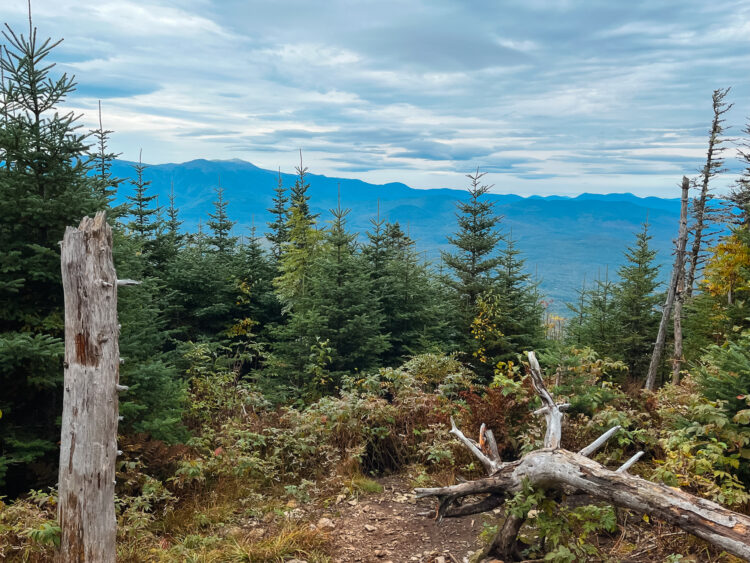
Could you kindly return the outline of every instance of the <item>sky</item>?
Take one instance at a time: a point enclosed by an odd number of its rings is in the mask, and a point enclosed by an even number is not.
[[[41,36],[65,40],[51,55],[59,70],[74,74],[79,87],[63,106],[81,113],[86,129],[97,126],[97,103],[102,102],[104,128],[114,130],[110,146],[125,159],[137,160],[140,150],[146,163],[182,162],[198,158],[245,160],[264,168],[293,172],[301,148],[310,172],[380,183],[400,181],[416,188],[467,187],[466,174],[479,168],[495,192],[533,195],[623,192],[678,198],[680,177],[695,175],[705,159],[713,89],[733,87],[727,99],[736,105],[726,116],[730,134],[740,137],[750,111],[750,1],[632,0],[359,1],[353,0],[33,0],[33,18]],[[27,0],[0,0],[0,20],[27,34]],[[729,157],[730,174],[741,171],[741,163]]]

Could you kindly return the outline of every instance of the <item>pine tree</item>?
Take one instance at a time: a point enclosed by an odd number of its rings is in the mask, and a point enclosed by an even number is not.
[[[496,228],[501,218],[493,213],[494,203],[486,200],[485,196],[491,187],[480,183],[485,174],[478,171],[474,174],[466,175],[471,181],[468,201],[457,203],[458,232],[447,240],[456,248],[455,253],[442,252],[443,262],[453,271],[454,277],[448,280],[448,285],[454,289],[459,305],[461,318],[459,320],[460,329],[468,338],[469,328],[475,316],[478,297],[492,288],[494,281],[494,271],[500,262],[496,252],[498,243],[503,238]]]
[[[270,231],[265,238],[271,243],[272,255],[276,261],[280,260],[283,246],[289,239],[289,208],[288,210],[289,199],[286,195],[286,189],[283,185],[282,177],[279,169],[278,182],[273,199],[273,207],[266,210],[273,215],[273,221],[266,223]]]
[[[619,280],[615,289],[615,297],[617,309],[617,333],[612,335],[612,341],[616,340],[623,359],[629,367],[632,378],[644,379],[647,371],[659,323],[659,315],[657,309],[662,297],[657,294],[659,267],[655,264],[656,252],[650,248],[649,243],[652,237],[648,233],[648,224],[644,223],[641,232],[637,233],[635,244],[627,249],[625,255],[626,263],[618,269]]]
[[[47,58],[60,41],[40,40],[30,22],[28,37],[7,28],[2,32],[8,46],[0,51],[0,66],[3,76],[0,82],[0,206],[3,216],[0,226],[0,400],[0,484],[6,480],[6,493],[13,495],[29,488],[54,483],[59,430],[56,421],[61,408],[63,314],[59,246],[66,226],[77,224],[84,215],[91,215],[107,205],[87,174],[87,138],[78,132],[78,116],[71,112],[62,114],[57,110],[74,88],[74,79],[65,74],[56,77]]]
[[[217,250],[221,254],[229,254],[236,244],[236,237],[231,237],[230,234],[235,222],[229,220],[227,209],[228,203],[224,198],[224,190],[219,179],[216,190],[217,199],[213,202],[214,208],[214,213],[210,213],[208,224],[212,234],[209,241]]]

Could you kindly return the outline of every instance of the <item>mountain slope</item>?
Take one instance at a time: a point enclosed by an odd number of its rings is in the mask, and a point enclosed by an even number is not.
[[[590,281],[608,271],[612,279],[623,259],[623,253],[644,221],[648,220],[659,262],[664,265],[671,261],[672,238],[676,235],[679,212],[679,199],[640,198],[630,194],[583,194],[574,198],[491,194],[498,212],[504,216],[503,226],[517,241],[527,260],[528,269],[542,278],[542,290],[553,301],[552,310],[564,312],[563,302],[572,301],[584,278]],[[445,237],[455,230],[455,202],[466,197],[464,189],[413,189],[401,183],[374,185],[359,180],[334,178],[309,174],[311,206],[326,221],[340,191],[342,206],[351,208],[349,227],[362,235],[370,227],[370,219],[376,215],[379,201],[381,216],[391,221],[399,221],[416,240],[428,259],[439,266],[439,251],[449,248]],[[206,222],[219,180],[224,188],[231,218],[237,222],[236,235],[246,234],[253,223],[262,235],[270,218],[268,211],[279,174],[239,160],[223,161],[196,160],[180,164],[149,165],[144,174],[162,204],[166,203],[170,185],[174,184],[177,205],[186,228],[195,229],[199,221]],[[113,167],[113,175],[125,178],[133,178],[132,162],[118,161]],[[133,191],[128,182],[122,184],[118,198],[120,202]],[[294,183],[294,175],[282,174],[283,184],[288,187]],[[662,267],[662,277],[666,277],[667,267]]]

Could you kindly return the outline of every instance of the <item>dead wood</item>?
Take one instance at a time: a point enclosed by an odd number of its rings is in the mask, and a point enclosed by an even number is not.
[[[112,232],[101,211],[94,219],[84,218],[77,229],[68,226],[61,246],[61,261],[65,308],[65,353],[64,390],[60,458],[58,519],[61,530],[61,541],[56,560],[64,563],[81,561],[114,562],[116,529],[114,498],[115,462],[117,454],[118,392],[128,389],[119,385],[119,328],[117,320],[117,281],[112,259]]]
[[[589,495],[593,499],[659,518],[701,538],[738,557],[750,560],[750,517],[729,510],[718,504],[665,485],[651,482],[626,472],[640,456],[641,452],[613,471],[586,457],[616,432],[613,428],[578,454],[559,448],[559,432],[562,416],[556,416],[563,405],[557,405],[544,385],[538,363],[532,351],[529,355],[530,373],[534,387],[545,405],[538,413],[546,415],[548,425],[544,448],[530,453],[519,460],[511,462],[492,461],[498,467],[488,477],[447,487],[415,489],[418,498],[435,497],[438,502],[437,520],[445,516],[459,516],[451,508],[457,500],[470,495],[490,495],[495,500],[508,497],[522,490],[526,480],[532,487],[558,492]],[[493,554],[511,561],[516,555],[516,537],[524,520],[510,515],[492,544]]]

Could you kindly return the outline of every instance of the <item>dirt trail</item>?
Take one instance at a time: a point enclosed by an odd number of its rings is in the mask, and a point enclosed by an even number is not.
[[[391,477],[379,480],[384,489],[383,493],[364,496],[357,500],[343,501],[331,507],[323,517],[330,519],[322,522],[329,530],[334,546],[333,561],[338,563],[359,562],[404,563],[408,562],[451,563],[464,563],[470,553],[479,549],[478,536],[487,517],[480,515],[458,519],[446,519],[438,526],[433,518],[435,506],[433,500],[415,498],[409,483],[401,477]]]

